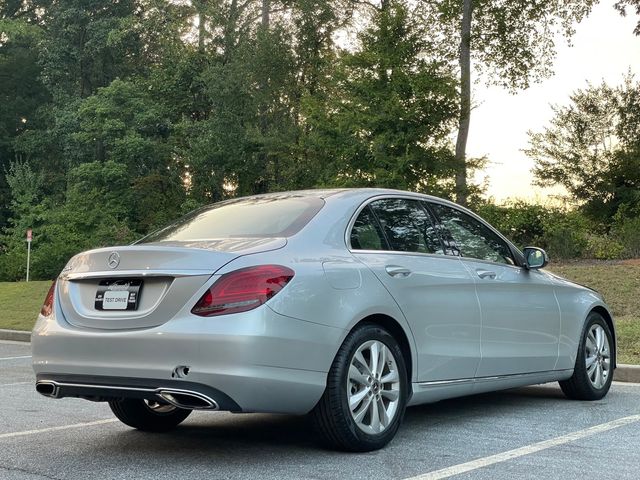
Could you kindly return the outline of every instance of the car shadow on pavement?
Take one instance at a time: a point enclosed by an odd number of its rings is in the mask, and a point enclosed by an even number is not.
[[[311,419],[307,416],[258,414],[196,413],[175,430],[164,434],[151,434],[128,430],[116,433],[119,439],[114,445],[122,449],[153,450],[171,448],[181,450],[185,449],[191,452],[212,453],[218,451],[227,455],[239,450],[243,456],[250,450],[260,451],[269,450],[292,452],[303,450],[323,450],[314,432]],[[454,426],[477,417],[483,418],[520,409],[527,411],[540,406],[547,408],[558,402],[566,402],[558,387],[536,386],[459,398],[408,408],[401,431],[427,429],[435,424],[445,426],[449,423]],[[402,441],[400,436],[392,445],[396,445]],[[325,449],[326,454],[340,454]]]

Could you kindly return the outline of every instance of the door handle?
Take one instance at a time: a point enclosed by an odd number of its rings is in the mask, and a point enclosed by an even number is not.
[[[484,279],[485,278],[495,279],[496,277],[496,273],[492,271],[481,269],[477,269],[476,272],[478,276],[479,277]]]
[[[395,265],[390,265],[385,267],[386,272],[391,276],[394,277],[406,277],[410,275],[411,274],[411,270],[407,269],[407,268]]]

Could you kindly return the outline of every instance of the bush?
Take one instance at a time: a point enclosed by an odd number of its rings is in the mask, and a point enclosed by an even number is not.
[[[528,203],[521,201],[516,201],[501,206],[490,204],[479,205],[475,210],[520,248],[527,246],[538,246],[547,250],[551,258],[569,259],[582,257],[586,252],[588,244],[587,239],[593,228],[587,219],[578,211],[570,211],[560,207],[553,207]]]
[[[511,240],[515,244],[520,247],[539,244],[544,234],[544,225],[551,212],[548,208],[541,205],[534,205],[519,201],[500,206],[491,204],[486,204],[478,206],[475,211]]]
[[[622,247],[622,255],[627,258],[636,258],[640,257],[640,217],[626,218],[617,214],[612,229],[612,233]]]
[[[576,211],[566,211],[559,209],[554,209],[546,219],[544,226],[544,232],[540,245],[547,250],[551,258],[568,259],[579,258],[583,256],[588,246],[588,242],[587,237],[590,230],[590,226],[586,218]]]
[[[618,259],[623,258],[625,248],[620,242],[610,235],[593,235],[588,238],[586,251],[585,252],[587,257],[596,259],[605,260]]]

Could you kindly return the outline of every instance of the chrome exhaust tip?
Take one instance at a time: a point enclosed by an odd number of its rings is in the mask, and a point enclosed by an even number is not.
[[[216,401],[206,395],[196,392],[186,390],[168,389],[160,389],[156,390],[156,395],[166,402],[179,408],[187,409],[200,410],[208,409],[209,410],[218,410],[219,407]]]
[[[58,392],[58,386],[54,382],[48,381],[40,381],[36,383],[36,391],[44,396],[52,398],[57,398]]]

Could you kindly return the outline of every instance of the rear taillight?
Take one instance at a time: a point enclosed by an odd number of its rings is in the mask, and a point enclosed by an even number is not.
[[[192,313],[201,316],[212,316],[243,312],[253,309],[263,304],[279,292],[294,276],[294,271],[284,266],[274,265],[263,265],[240,269],[223,275],[216,281],[191,310]]]
[[[53,310],[54,292],[55,292],[56,280],[54,280],[46,296],[42,307],[40,312],[45,318],[51,315]]]

